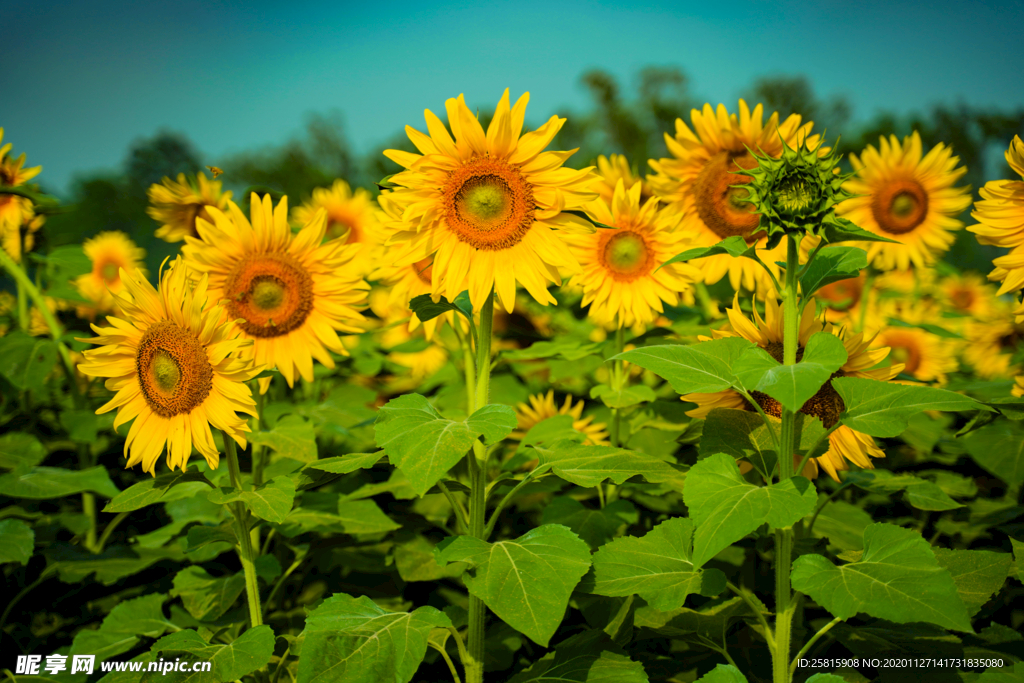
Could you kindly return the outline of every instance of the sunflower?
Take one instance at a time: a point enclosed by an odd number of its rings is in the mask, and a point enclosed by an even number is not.
[[[617,182],[621,179],[627,188],[632,187],[636,182],[641,182],[641,199],[645,200],[653,195],[649,185],[634,169],[629,163],[625,155],[611,154],[608,158],[601,154],[597,159],[597,172],[603,181],[596,186],[601,199],[611,206]]]
[[[342,355],[348,355],[336,332],[361,333],[355,325],[364,319],[357,309],[364,303],[368,286],[349,265],[360,249],[359,245],[347,245],[342,237],[322,244],[326,228],[326,211],[320,211],[294,236],[288,224],[287,197],[282,198],[275,209],[269,195],[261,199],[254,192],[251,198],[251,224],[235,203],[229,201],[227,213],[209,206],[212,223],[202,218],[197,222],[200,238],[186,237],[182,253],[191,270],[209,275],[211,297],[228,300],[224,311],[245,338],[254,340],[250,351],[257,365],[277,368],[292,387],[297,373],[308,382],[313,380],[313,358],[329,368],[336,367],[328,349]]]
[[[1013,311],[1010,305],[997,299],[993,316],[987,320],[969,321],[966,326],[964,335],[968,341],[964,347],[964,358],[974,369],[975,373],[984,379],[1006,379],[1020,373],[1022,369],[1020,364],[1013,361],[1014,356],[1024,343],[1024,321],[1013,322]]]
[[[865,294],[864,289],[866,276],[862,273],[860,276],[833,282],[817,290],[813,295],[823,307],[823,313],[826,321],[834,323],[843,322],[849,320],[858,320],[863,298]]]
[[[92,262],[92,271],[76,278],[75,285],[79,293],[92,303],[76,307],[79,317],[93,320],[97,314],[105,314],[114,312],[114,296],[123,292],[124,286],[120,278],[121,269],[130,275],[138,269],[144,278],[147,274],[143,264],[145,251],[137,246],[125,233],[118,231],[106,231],[84,241],[83,250]]]
[[[353,193],[348,183],[338,178],[330,188],[314,188],[310,200],[292,210],[292,222],[298,226],[306,225],[312,221],[317,211],[322,208],[327,211],[327,239],[343,237],[347,243],[364,245],[359,259],[351,264],[364,276],[374,268],[381,254],[384,239],[379,220],[380,210],[367,190],[357,187]]]
[[[1024,396],[1024,375],[1015,377],[1015,384],[1012,390],[1012,395],[1019,397]]]
[[[558,415],[569,415],[574,418],[573,429],[586,435],[584,445],[609,445],[609,436],[604,423],[593,423],[593,416],[581,417],[585,402],[581,400],[573,406],[573,396],[567,395],[564,403],[559,407],[555,404],[554,391],[550,390],[547,394],[537,394],[528,396],[529,404],[519,403],[516,408],[518,431],[512,433],[512,438],[522,439],[530,428],[542,421]]]
[[[844,184],[845,189],[858,196],[848,199],[837,207],[837,213],[864,229],[900,243],[869,242],[863,245],[873,266],[880,270],[906,269],[912,264],[920,268],[931,265],[954,241],[953,231],[963,228],[963,223],[955,218],[971,204],[969,188],[952,186],[967,172],[966,166],[957,168],[959,158],[953,156],[950,148],[940,142],[923,157],[922,142],[916,130],[901,143],[896,136],[881,137],[878,150],[870,144],[859,157],[851,153],[850,160],[856,175]]]
[[[225,210],[232,195],[231,191],[221,192],[221,181],[208,181],[203,173],[197,174],[194,182],[183,173],[177,176],[177,182],[165,176],[160,184],[153,184],[147,192],[151,205],[146,211],[153,219],[162,224],[155,233],[156,237],[171,243],[183,241],[187,236],[195,237],[197,233],[197,219],[212,220],[208,208],[215,208]]]
[[[813,305],[806,305],[799,322],[799,355],[813,334],[824,331],[841,338],[848,355],[847,361],[834,376],[870,378],[883,381],[891,379],[902,371],[904,365],[896,363],[886,367],[876,367],[889,353],[889,348],[870,348],[873,340],[862,333],[851,333],[847,327],[839,328],[815,318]],[[713,338],[739,336],[756,344],[781,362],[783,350],[783,313],[774,297],[767,298],[765,315],[763,320],[755,308],[752,321],[745,316],[740,308],[737,294],[732,308],[726,310],[729,320],[728,327],[713,332]],[[841,425],[829,435],[829,450],[815,462],[838,482],[837,471],[848,469],[847,461],[868,469],[874,468],[870,458],[885,458],[884,452],[876,446],[872,437]],[[714,408],[754,410],[741,395],[731,389],[713,393],[693,393],[682,396],[682,400],[696,403],[699,407],[686,413],[695,418],[704,418]],[[834,426],[845,407],[841,398],[827,382],[815,396],[805,403],[800,412],[820,419],[826,428]],[[753,391],[752,396],[766,414],[777,418],[781,416],[781,404],[764,394]]]
[[[675,212],[682,214],[679,228],[692,242],[693,247],[710,246],[730,236],[741,236],[749,243],[764,247],[767,241],[763,234],[759,237],[750,236],[758,228],[760,217],[752,211],[745,189],[733,186],[749,183],[750,177],[735,172],[755,168],[758,163],[747,150],[759,150],[773,157],[781,157],[784,141],[790,148],[805,143],[812,148],[818,144],[819,135],[809,136],[813,122],[801,123],[801,116],[793,114],[780,124],[778,113],[773,113],[767,123],[763,123],[763,107],[759,103],[752,112],[742,98],[739,102],[739,116],[728,113],[723,103],[714,111],[710,104],[691,112],[692,130],[680,119],[676,119],[676,136],[664,135],[671,157],[648,161],[657,174],[647,177],[653,192]],[[695,261],[709,284],[717,282],[728,273],[731,286],[766,292],[772,289],[771,279],[753,260],[717,255]],[[785,245],[778,245],[775,249],[763,251],[758,255],[777,276],[776,261],[785,261]]]
[[[598,179],[590,167],[579,171],[561,166],[573,152],[542,152],[566,120],[554,116],[538,129],[520,136],[529,95],[525,93],[511,109],[506,89],[486,133],[461,96],[445,101],[453,138],[438,117],[427,109],[425,115],[429,136],[407,126],[405,130],[422,155],[389,149],[383,153],[405,169],[389,179],[398,188],[378,198],[394,231],[387,243],[400,250],[394,263],[400,266],[419,262],[433,256],[431,295],[451,300],[467,289],[474,310],[480,310],[493,288],[506,311],[512,311],[518,282],[541,304],[555,303],[547,283],[561,284],[560,269],[573,270],[577,265],[561,237],[567,232],[592,231],[590,223],[565,211],[582,209],[585,203],[595,198]]]
[[[957,343],[922,329],[887,326],[881,329],[875,337],[873,345],[890,348],[889,357],[904,365],[904,373],[922,382],[936,382],[941,385],[947,383],[947,373],[954,372],[958,369],[957,352]]]
[[[0,289],[0,337],[6,335],[9,330],[14,318],[16,303],[16,298],[9,292]]]
[[[391,382],[388,388],[392,391],[414,391],[424,380],[439,371],[447,363],[449,356],[448,350],[426,333],[429,324],[436,322],[438,317],[418,328],[401,324],[406,319],[415,317],[406,304],[402,304],[387,289],[375,288],[371,293],[369,299],[370,308],[380,320],[381,329],[379,339],[381,346],[387,353],[386,359],[396,365],[409,370],[408,376]]]
[[[993,314],[996,297],[995,288],[986,283],[985,279],[975,273],[965,273],[945,277],[940,280],[935,288],[938,300],[945,310],[967,317],[975,319],[987,319]]]
[[[631,327],[637,324],[649,324],[664,310],[663,301],[672,306],[678,305],[679,295],[700,277],[699,270],[687,264],[678,263],[659,268],[664,262],[683,250],[684,234],[673,229],[678,221],[675,214],[659,209],[659,200],[652,197],[640,207],[641,184],[638,180],[628,190],[620,178],[611,202],[599,199],[587,204],[586,211],[591,218],[612,228],[603,228],[592,234],[568,236],[566,240],[580,265],[580,271],[571,278],[570,285],[579,285],[583,291],[582,306],[590,306],[589,315],[601,326]]]
[[[43,217],[35,215],[32,202],[27,198],[12,194],[0,194],[0,245],[15,261],[20,263],[22,253],[31,249],[33,241],[32,234],[42,226]],[[12,143],[0,146],[0,186],[16,187],[21,186],[41,172],[42,167],[23,168],[26,156],[23,152],[17,159],[10,156]],[[3,140],[4,129],[0,126],[0,144]],[[27,228],[26,234],[22,235],[23,226]]]
[[[408,310],[409,304],[415,297],[431,293],[432,273],[432,258],[427,258],[420,262],[399,266],[386,263],[380,265],[369,277],[386,287],[388,296],[387,309],[405,309],[409,318],[408,331],[413,332],[422,325],[426,340],[431,340],[439,326],[446,323],[453,324],[456,314],[450,311],[423,323],[415,314]],[[462,329],[468,329],[463,318],[460,322]]]
[[[212,469],[218,466],[219,454],[209,427],[220,429],[244,448],[249,427],[238,412],[256,416],[250,390],[244,383],[260,372],[251,360],[233,356],[249,342],[240,338],[230,323],[220,323],[224,315],[221,305],[212,305],[206,275],[193,284],[180,257],[161,275],[159,291],[146,280],[140,270],[119,273],[125,291],[116,298],[122,317],[108,317],[110,327],[91,326],[98,337],[85,340],[101,348],[86,350],[78,371],[89,376],[107,378],[105,386],[117,394],[96,412],[100,414],[117,409],[114,428],[133,420],[124,449],[129,468],[141,462],[144,470],[155,476],[155,464],[166,446],[168,467],[185,469],[194,444]]]
[[[1024,287],[1024,180],[1024,142],[1019,136],[1015,136],[1005,154],[1006,161],[1013,171],[1021,176],[1022,180],[997,180],[988,182],[980,191],[982,199],[975,203],[974,210],[971,215],[979,223],[968,227],[968,231],[976,233],[979,243],[1011,248],[1011,254],[994,260],[995,270],[989,275],[989,279],[1003,282],[999,295]]]

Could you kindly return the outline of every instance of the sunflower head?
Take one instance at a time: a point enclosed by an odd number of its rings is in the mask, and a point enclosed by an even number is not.
[[[171,243],[183,241],[187,236],[195,237],[197,233],[197,221],[201,219],[211,221],[210,208],[226,209],[232,195],[231,191],[221,192],[221,181],[208,181],[204,173],[198,173],[193,180],[183,173],[178,175],[176,181],[165,176],[160,184],[153,184],[147,192],[151,206],[147,209],[147,213],[162,226],[154,234],[159,238]]]

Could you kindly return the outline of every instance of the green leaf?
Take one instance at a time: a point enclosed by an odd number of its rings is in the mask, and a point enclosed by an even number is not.
[[[360,469],[367,469],[372,467],[384,457],[383,451],[377,451],[372,453],[356,453],[317,460],[307,465],[305,469],[314,469],[337,474],[347,474]]]
[[[817,673],[810,676],[805,683],[847,683],[847,680],[837,675],[829,673]]]
[[[45,449],[38,439],[34,435],[22,432],[12,432],[0,436],[0,468],[11,470],[16,469],[26,469],[36,465],[44,459],[47,454]]]
[[[119,492],[110,479],[106,469],[100,465],[82,470],[74,471],[61,468],[45,467],[34,467],[26,471],[16,471],[0,476],[0,490],[6,496],[14,498],[43,499],[58,498],[87,491],[91,491],[108,498],[116,496]]]
[[[962,335],[958,334],[939,326],[928,323],[910,323],[897,318],[888,318],[887,323],[890,327],[910,328],[914,328],[923,330],[942,338],[949,339],[965,339]]]
[[[310,463],[316,461],[318,457],[314,426],[298,415],[287,415],[280,419],[271,431],[257,431],[248,435],[249,441],[254,444],[264,445],[275,451],[280,457],[289,458],[305,463]]]
[[[245,589],[245,579],[241,572],[216,579],[199,566],[192,566],[178,572],[174,577],[171,595],[180,597],[187,611],[199,621],[213,620],[224,614],[235,602]]]
[[[211,543],[225,542],[236,546],[237,540],[233,522],[225,522],[218,526],[195,525],[189,528],[186,537],[185,553],[192,552]]]
[[[645,402],[655,401],[657,397],[652,389],[644,385],[624,386],[616,390],[609,385],[601,384],[591,388],[590,397],[599,399],[609,408],[618,409],[630,407]]]
[[[408,582],[435,581],[446,578],[454,578],[460,576],[466,567],[460,563],[454,563],[442,568],[437,564],[434,554],[435,544],[423,536],[415,536],[413,539],[395,546],[394,551],[395,566],[402,580]]]
[[[897,623],[923,622],[932,623],[952,630],[972,632],[969,616],[949,571],[940,566],[929,544],[916,532],[890,524],[874,523],[864,530],[864,551],[860,560],[837,567],[821,555],[804,555],[795,560],[791,577],[793,588],[808,595],[836,617],[848,619],[861,612]]]
[[[695,681],[695,683],[748,683],[747,679],[736,667],[726,664],[718,664],[714,669]]]
[[[98,417],[92,410],[67,409],[60,412],[59,420],[62,426],[68,433],[68,438],[77,443],[90,444],[96,441],[98,426]]]
[[[32,390],[42,388],[46,378],[54,368],[57,358],[57,345],[47,337],[32,337],[18,329],[0,338],[0,373],[18,390]]]
[[[25,565],[34,553],[34,532],[28,524],[18,519],[5,519],[0,521],[0,563],[15,562]]]
[[[743,538],[762,524],[767,523],[774,528],[788,527],[812,512],[816,508],[817,494],[814,485],[802,477],[795,477],[770,486],[754,486],[744,480],[735,461],[725,454],[716,454],[699,462],[690,469],[683,494],[685,503],[696,526],[694,537],[693,564],[700,567],[726,547]]]
[[[1012,556],[1008,553],[974,550],[954,550],[942,548],[932,548],[939,566],[946,568],[950,572],[959,594],[967,608],[969,616],[973,617],[990,598],[997,593],[1004,584],[1012,564]]]
[[[749,391],[758,391],[769,395],[790,411],[795,412],[814,396],[831,377],[847,360],[847,353],[842,341],[830,332],[820,332],[811,336],[804,350],[802,359],[794,365],[782,365],[766,351],[757,347],[748,348],[733,367],[733,372]]]
[[[167,594],[155,593],[118,603],[103,620],[99,628],[95,630],[83,629],[75,636],[69,654],[94,654],[100,659],[110,658],[131,650],[139,641],[139,637],[158,638],[168,631],[179,629],[164,616],[162,606],[168,599]]]
[[[680,608],[688,595],[696,593],[708,596],[716,595],[726,588],[726,576],[716,569],[702,571],[691,561],[693,528],[691,520],[684,518],[672,518],[656,526],[643,537],[624,537],[616,539],[599,549],[593,558],[594,583],[590,592],[611,597],[621,597],[637,594],[655,609],[666,611]]]
[[[568,496],[557,496],[543,508],[541,524],[559,524],[567,526],[591,547],[595,549],[615,537],[619,530],[637,518],[636,510],[632,503],[622,499],[611,502],[601,509],[588,508],[578,501]]]
[[[707,414],[698,448],[702,458],[722,452],[736,459],[745,458],[767,479],[774,473],[778,458],[772,434],[759,414],[741,410],[717,408]],[[795,416],[796,430],[800,435],[800,443],[796,448],[796,455],[804,455],[815,443],[819,444],[815,450],[814,457],[821,457],[829,447],[828,439],[818,441],[825,431],[820,419],[797,412]],[[781,431],[781,420],[769,416],[776,434]]]
[[[722,602],[703,606],[696,610],[683,607],[675,610],[661,611],[649,606],[638,609],[635,616],[635,626],[639,628],[651,629],[659,635],[672,638],[677,638],[690,634],[716,641],[723,640],[733,620],[738,619],[754,619],[755,615],[748,603],[738,596]],[[770,611],[754,596],[749,596],[764,616],[770,616]]]
[[[556,415],[540,422],[531,427],[521,440],[520,447],[538,444],[551,444],[561,441],[568,440],[576,442],[582,442],[586,436],[581,432],[577,431],[572,427],[576,419],[570,415]]]
[[[995,667],[986,669],[975,681],[975,683],[1024,683],[1024,663],[1018,661],[1013,663],[1012,673],[1008,667]]]
[[[899,491],[904,491],[908,503],[918,509],[934,511],[944,511],[964,507],[947,495],[937,484],[909,474],[898,475],[886,470],[861,470],[847,473],[843,480],[866,490],[878,493],[889,493]]]
[[[800,277],[800,286],[804,297],[809,297],[819,289],[834,282],[857,277],[862,269],[867,268],[867,255],[864,250],[854,247],[825,247],[817,255],[813,261],[807,265],[806,270]]]
[[[536,342],[526,349],[518,349],[501,351],[502,357],[510,361],[536,360],[559,357],[569,361],[574,361],[596,353],[600,350],[600,343],[587,342],[579,339],[567,338],[553,341],[542,341]]]
[[[1017,422],[1000,420],[967,435],[963,440],[964,447],[977,464],[996,477],[1012,485],[1024,484],[1024,428]]]
[[[461,536],[438,546],[437,554],[438,564],[442,566],[449,562],[462,561],[471,565],[470,573],[463,577],[469,592],[478,597],[501,619],[542,646],[546,646],[562,621],[571,593],[590,566],[590,551],[586,544],[569,529],[560,525],[543,525],[514,540],[491,543],[468,536]]]
[[[546,446],[535,446],[541,465],[549,465],[557,476],[579,486],[592,487],[608,479],[619,485],[634,476],[643,476],[649,483],[666,483],[681,488],[685,474],[663,461],[641,452],[606,446],[586,445],[562,441]]]
[[[562,641],[555,649],[512,678],[507,683],[648,683],[649,679],[640,663],[629,660],[602,630],[587,631]]]
[[[302,650],[299,659],[297,683],[410,683],[426,652],[428,638],[432,629],[452,626],[449,617],[432,607],[421,607],[412,612],[386,612],[365,596],[357,598],[343,594],[335,594],[323,602],[306,617]]]
[[[352,501],[340,500],[338,506],[338,518],[346,533],[350,534],[371,533],[380,533],[400,528],[400,525],[388,517],[373,500],[366,500]]]
[[[700,247],[687,250],[671,258],[659,267],[663,267],[673,263],[684,262],[699,258],[722,254],[727,254],[733,257],[746,257],[755,260],[759,260],[756,255],[755,246],[747,244],[742,236],[731,236],[709,247]]]
[[[170,683],[203,683],[207,681],[226,682],[236,680],[265,666],[273,655],[275,636],[270,626],[262,625],[248,630],[232,642],[225,644],[218,643],[210,644],[194,630],[182,630],[165,637],[155,643],[152,650],[153,654],[161,654],[168,660],[175,659],[174,654],[189,654],[189,659],[212,663],[211,672],[193,672],[189,670],[178,672],[160,673],[155,675],[151,672],[144,675],[142,683],[154,683],[161,680]]]
[[[993,410],[974,399],[951,391],[930,387],[898,384],[863,378],[841,377],[833,380],[832,384],[843,400],[846,410],[841,416],[841,421],[852,429],[872,436],[887,437],[897,436],[907,428],[909,418],[913,415],[929,410],[955,411],[978,410]]]
[[[830,543],[845,551],[863,550],[863,531],[873,521],[870,515],[862,509],[843,501],[830,501],[824,505],[813,528],[813,535],[818,538],[827,537]]]
[[[422,395],[406,394],[390,401],[381,408],[374,426],[378,448],[382,448],[394,465],[405,475],[416,494],[422,496],[462,459],[480,435],[488,439],[501,438],[515,427],[514,411],[507,406],[485,405],[466,420],[457,422],[443,417]]]
[[[192,470],[187,472],[175,471],[152,478],[147,478],[118,494],[104,506],[103,512],[113,513],[133,511],[158,502],[167,502],[193,496],[202,491],[213,487],[202,472]]]
[[[751,348],[755,348],[752,343],[739,337],[729,337],[690,345],[665,345],[641,347],[617,355],[613,359],[622,359],[642,367],[667,380],[678,394],[698,393],[710,393],[740,386],[739,381],[731,369],[742,353]]]
[[[876,234],[861,228],[847,219],[837,217],[823,224],[822,235],[827,243],[832,244],[843,242],[881,242],[898,243],[897,241]]]
[[[135,574],[162,560],[184,561],[184,554],[177,548],[156,548],[136,547],[131,549],[122,546],[108,548],[100,555],[82,554],[66,558],[62,552],[47,553],[57,557],[52,566],[56,568],[61,581],[65,583],[78,583],[94,573],[96,580],[107,586],[112,585],[121,579]]]
[[[1013,551],[1014,560],[1014,564],[1011,570],[1010,575],[1022,583],[1024,583],[1024,543],[1016,539],[1010,538]]]
[[[278,524],[283,523],[292,507],[295,495],[295,482],[288,476],[279,476],[253,490],[246,489],[242,491],[226,487],[212,490],[206,494],[209,501],[216,504],[225,504],[240,501],[257,517]]]
[[[413,298],[409,303],[409,309],[423,322],[429,321],[450,311],[463,315],[472,324],[471,308],[468,312],[465,306],[459,306],[459,296],[455,302],[449,302],[445,297],[440,296],[438,302],[433,302],[431,294],[423,294]]]

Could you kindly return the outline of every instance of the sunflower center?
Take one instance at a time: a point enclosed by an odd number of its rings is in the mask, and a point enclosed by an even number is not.
[[[206,349],[200,342],[196,334],[169,321],[162,321],[150,327],[143,335],[139,343],[136,360],[137,374],[143,396],[152,410],[159,415],[166,418],[190,412],[203,403],[212,390],[213,371]]]
[[[871,205],[873,216],[881,229],[890,234],[898,235],[910,232],[925,220],[928,210],[928,196],[922,186],[916,180],[899,180],[889,182],[874,194]]]
[[[890,356],[895,363],[900,363],[904,364],[904,372],[911,375],[919,369],[922,360],[920,349],[911,340],[900,337],[893,338],[887,337],[886,342],[890,348]]]
[[[302,325],[313,309],[313,283],[311,277],[303,265],[287,253],[263,253],[249,255],[239,261],[226,279],[225,292],[229,300],[228,309],[231,316],[242,321],[238,325],[248,334],[255,337],[273,337],[285,335]]]
[[[631,230],[623,229],[615,231],[606,231],[608,235],[601,250],[601,263],[611,276],[618,281],[631,281],[649,272],[653,263],[653,255],[649,249],[644,238],[640,233]]]
[[[119,272],[120,264],[113,262],[107,262],[100,267],[99,271],[101,276],[106,283],[109,284],[113,283],[119,280]]]
[[[748,153],[723,151],[710,158],[697,177],[694,185],[695,207],[700,218],[708,228],[722,239],[732,236],[742,236],[750,245],[757,240],[750,235],[759,225],[759,214],[753,213],[754,207],[747,199],[748,193],[745,188],[731,186],[749,184],[751,177],[733,172],[742,169],[747,170],[757,168],[757,161]]]
[[[838,422],[839,417],[845,410],[844,401],[831,385],[831,380],[837,377],[841,377],[845,374],[840,370],[832,375],[816,394],[812,397],[800,408],[799,412],[819,418],[826,428],[830,428]],[[782,405],[775,399],[761,392],[753,391],[750,395],[766,414],[781,418],[782,414]],[[784,346],[782,342],[771,342],[764,348],[777,361],[782,362]],[[797,361],[801,360],[804,348],[800,347],[797,352]]]
[[[432,267],[433,259],[429,257],[414,263],[413,268],[421,282],[428,285],[432,285]]]
[[[533,224],[535,205],[531,184],[525,179],[518,169],[505,161],[485,157],[473,159],[451,172],[442,190],[445,220],[460,241],[478,249],[501,250],[512,248],[522,240]]]
[[[967,289],[958,289],[953,292],[950,297],[951,302],[956,309],[963,311],[968,310],[973,304],[975,300],[974,293]]]
[[[362,237],[361,232],[355,222],[348,216],[335,215],[328,218],[327,232],[330,236],[335,238],[347,233],[346,242],[352,244],[361,242]]]
[[[811,185],[799,176],[791,176],[782,181],[777,191],[777,200],[780,207],[788,213],[798,215],[802,214],[815,203],[816,196]]]

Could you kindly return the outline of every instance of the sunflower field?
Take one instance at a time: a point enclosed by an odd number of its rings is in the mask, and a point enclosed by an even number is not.
[[[742,100],[663,114],[655,159],[608,135],[609,155],[561,115],[527,126],[528,93],[514,99],[506,89],[491,112],[476,113],[461,94],[433,110],[377,161],[376,184],[359,187],[295,163],[282,175],[181,166],[143,187],[146,215],[126,221],[99,192],[85,198],[107,211],[100,223],[78,222],[76,239],[60,239],[81,210],[41,191],[34,168],[0,135],[0,265],[0,558],[5,584],[0,621],[4,677],[14,683],[405,683],[416,682],[749,683],[902,681],[1024,683],[1024,140],[999,137],[1008,172],[971,191],[955,140],[881,129],[855,147],[801,115]],[[301,172],[316,182],[309,192],[288,186]]]

